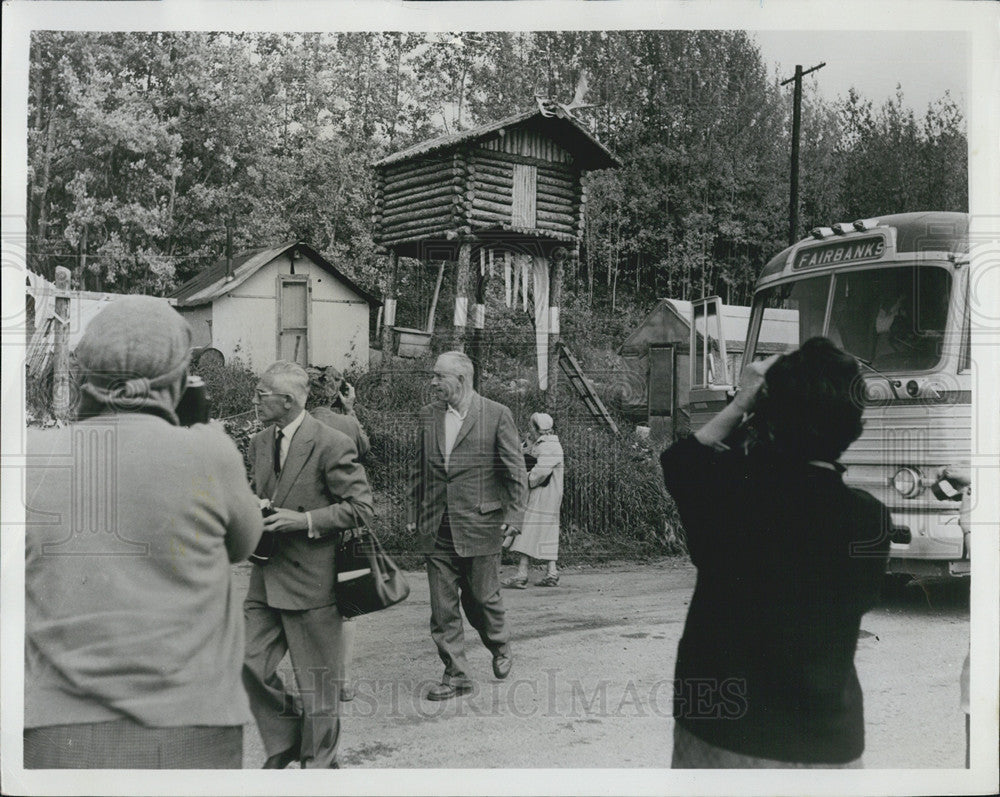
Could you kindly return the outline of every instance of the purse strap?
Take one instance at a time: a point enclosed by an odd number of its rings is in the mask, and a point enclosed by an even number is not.
[[[351,508],[351,510],[357,524],[355,528],[361,528],[371,538],[376,560],[382,560],[384,568],[386,566],[390,569],[398,571],[398,567],[385,553],[383,546],[369,523],[360,518],[357,507],[348,498]],[[341,538],[340,546],[346,545],[348,541]],[[357,536],[353,536],[351,542],[360,538]]]
[[[378,546],[378,539],[370,525],[360,514],[352,499],[348,498],[344,501],[349,504],[353,518],[354,516],[355,524],[354,529],[362,529],[370,535],[376,542]],[[345,542],[343,532],[341,538],[342,543]],[[348,531],[346,528],[344,531]]]

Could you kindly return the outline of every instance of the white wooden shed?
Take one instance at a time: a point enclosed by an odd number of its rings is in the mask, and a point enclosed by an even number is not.
[[[630,418],[649,424],[656,433],[669,434],[685,428],[690,382],[690,326],[693,315],[691,301],[664,298],[660,300],[646,318],[629,336],[618,351],[625,366],[625,387],[622,407]],[[738,383],[751,310],[748,306],[722,305],[722,333],[726,340],[728,373],[734,384]],[[761,330],[757,352],[768,354],[783,352],[798,345],[798,314],[794,311],[770,310]]]
[[[307,365],[367,369],[369,361],[369,311],[381,303],[304,242],[291,242],[272,248],[242,252],[229,260],[223,259],[177,288],[171,296],[177,310],[189,320],[195,333],[194,346],[216,348],[227,361],[237,356],[254,371],[265,368],[276,359],[288,359]]]

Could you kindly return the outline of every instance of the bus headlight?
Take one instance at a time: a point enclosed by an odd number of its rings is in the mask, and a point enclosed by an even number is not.
[[[901,467],[893,476],[891,482],[894,489],[901,495],[906,498],[913,498],[920,494],[923,489],[922,476],[918,469],[907,467]]]

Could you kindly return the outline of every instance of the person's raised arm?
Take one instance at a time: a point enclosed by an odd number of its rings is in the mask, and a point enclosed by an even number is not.
[[[749,364],[742,373],[740,386],[733,400],[700,429],[695,432],[694,436],[701,444],[715,448],[724,448],[724,441],[741,422],[745,414],[751,411],[756,403],[759,394],[764,385],[766,372],[781,355],[777,354],[762,361],[756,361]]]

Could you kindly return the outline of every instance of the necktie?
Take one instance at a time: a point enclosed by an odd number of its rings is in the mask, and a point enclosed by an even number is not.
[[[283,435],[282,431],[279,429],[276,433],[274,444],[273,457],[273,464],[274,472],[276,475],[280,473],[281,467],[281,443]]]

